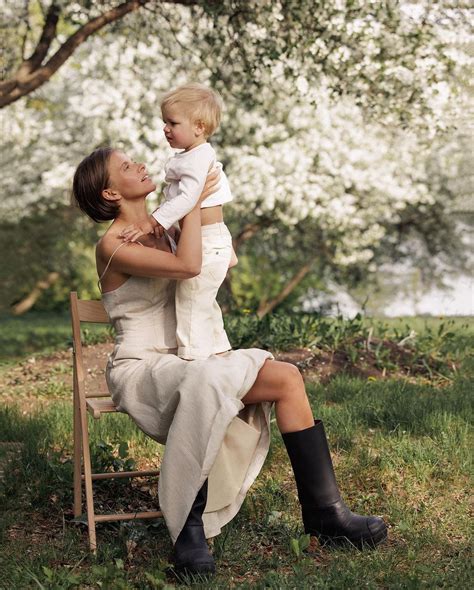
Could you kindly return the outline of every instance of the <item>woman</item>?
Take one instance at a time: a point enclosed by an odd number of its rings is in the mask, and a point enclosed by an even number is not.
[[[205,539],[219,533],[222,526],[234,517],[262,466],[269,447],[269,420],[271,404],[275,404],[276,417],[295,475],[305,531],[324,541],[348,541],[359,546],[366,544],[374,546],[386,538],[386,528],[382,518],[358,516],[349,510],[340,497],[322,423],[314,420],[300,373],[293,365],[273,360],[271,353],[256,349],[232,351],[200,361],[186,361],[176,356],[174,297],[175,281],[199,275],[201,264],[201,226],[219,222],[215,212],[200,211],[199,204],[183,219],[178,245],[174,243],[173,236],[142,236],[141,243],[123,242],[121,235],[127,226],[141,223],[147,216],[145,199],[156,187],[143,166],[121,152],[107,147],[95,151],[81,162],[75,173],[73,191],[79,207],[95,221],[114,221],[97,245],[96,256],[104,303],[116,330],[115,346],[107,367],[107,380],[115,403],[132,417],[141,429],[160,443],[166,443],[159,483],[160,505],[173,542],[175,568],[178,572],[213,573],[216,566]],[[210,174],[200,200],[211,194],[219,181]]]

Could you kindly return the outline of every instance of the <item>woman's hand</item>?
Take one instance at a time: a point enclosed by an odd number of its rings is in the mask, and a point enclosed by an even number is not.
[[[203,200],[210,196],[212,194],[216,192],[219,188],[220,174],[220,170],[217,168],[210,171],[207,176],[202,192],[198,199],[197,206],[200,206]]]
[[[238,258],[233,247],[232,247],[230,263],[228,268],[230,269],[237,265],[238,263]]]

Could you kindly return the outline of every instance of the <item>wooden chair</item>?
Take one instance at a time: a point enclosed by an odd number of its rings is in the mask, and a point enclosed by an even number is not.
[[[87,300],[79,300],[76,292],[70,292],[70,303],[73,339],[73,387],[74,443],[74,517],[79,517],[82,513],[82,487],[84,482],[90,549],[95,553],[97,548],[96,537],[96,523],[100,522],[163,517],[161,511],[153,511],[130,513],[119,513],[95,514],[92,481],[116,478],[128,478],[159,475],[159,470],[120,472],[92,473],[91,468],[87,411],[97,420],[105,413],[117,412],[104,379],[102,386],[98,391],[89,391],[87,384],[87,369],[85,365],[81,337],[81,322],[101,323],[106,324],[110,321],[101,301]]]

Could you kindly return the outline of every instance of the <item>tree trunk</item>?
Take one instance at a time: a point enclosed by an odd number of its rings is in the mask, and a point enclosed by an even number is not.
[[[24,313],[30,309],[36,302],[44,290],[45,290],[51,286],[57,281],[60,276],[58,272],[50,272],[46,278],[46,279],[38,281],[30,293],[23,299],[12,307],[12,313],[15,315],[20,315]]]
[[[304,278],[310,271],[312,267],[312,262],[309,262],[302,267],[274,298],[269,301],[261,301],[256,315],[261,319],[283,301],[288,297],[288,296]]]

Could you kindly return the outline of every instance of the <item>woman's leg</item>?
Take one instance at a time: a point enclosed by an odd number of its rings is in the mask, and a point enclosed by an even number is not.
[[[282,433],[292,432],[302,430],[314,425],[314,420],[311,408],[306,394],[304,382],[300,372],[294,365],[284,362],[267,360],[259,372],[255,383],[242,400],[244,404],[252,404],[266,401],[275,403],[276,418],[279,429]]]
[[[320,420],[314,420],[306,394],[303,380],[297,368],[287,363],[272,361],[267,361],[259,373],[254,385],[242,401],[247,404],[268,401],[275,401],[277,421],[294,471],[302,513],[305,532],[316,536],[322,541],[348,541],[357,546],[369,545],[374,546],[383,541],[387,535],[386,526],[382,519],[374,516],[360,516],[350,511],[341,498],[335,476],[323,424]]]

